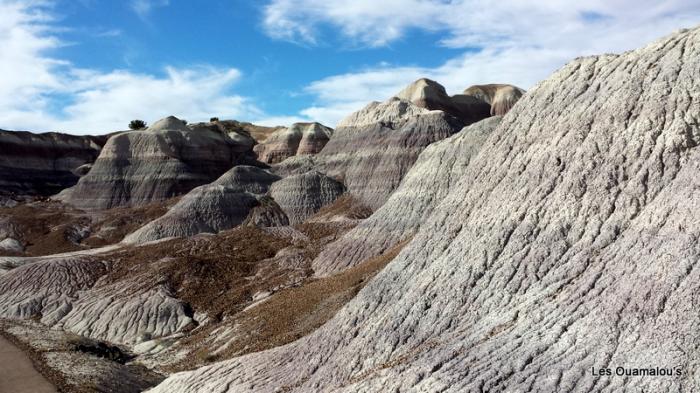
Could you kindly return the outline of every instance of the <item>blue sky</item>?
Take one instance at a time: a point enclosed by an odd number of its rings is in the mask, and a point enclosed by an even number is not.
[[[632,49],[679,28],[700,24],[700,5],[697,1],[595,0],[584,2],[546,0],[535,3],[518,0],[503,0],[498,3],[474,0],[358,0],[351,2],[336,0],[218,0],[197,2],[182,0],[0,0],[0,47],[4,48],[0,61],[0,128],[79,133],[101,133],[122,129],[134,117],[151,122],[170,114],[198,122],[216,116],[274,125],[315,119],[333,127],[338,120],[372,100],[385,100],[413,80],[425,76],[438,80],[453,94],[473,84],[503,82],[529,88],[575,56]]]

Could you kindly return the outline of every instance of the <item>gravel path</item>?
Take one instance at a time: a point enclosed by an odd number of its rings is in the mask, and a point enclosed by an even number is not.
[[[8,340],[0,336],[0,393],[53,393],[57,391],[53,385],[36,370],[28,356]]]

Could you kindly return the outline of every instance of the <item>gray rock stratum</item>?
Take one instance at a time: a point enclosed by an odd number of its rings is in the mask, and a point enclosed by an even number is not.
[[[280,162],[292,156],[316,154],[324,147],[333,134],[333,129],[327,127],[321,124],[315,123],[296,123],[289,127],[278,130],[273,133],[263,142],[255,146],[254,150],[260,161],[272,164]]]
[[[234,167],[212,183],[198,187],[187,194],[164,215],[147,224],[124,239],[126,243],[142,243],[169,237],[179,237],[190,236],[200,233],[214,233],[231,228],[244,222],[252,209],[261,206],[261,200],[268,191],[272,183],[281,178],[263,169],[251,166],[242,165]],[[267,217],[264,212],[256,212],[263,217]],[[268,225],[273,222],[267,219]]]
[[[344,193],[345,189],[343,184],[315,170],[298,175],[291,176],[283,179],[273,184],[270,189],[270,195],[279,205],[289,218],[290,224],[294,225],[302,222],[320,210],[322,207],[331,203]]]
[[[500,122],[501,117],[492,117],[466,127],[458,133],[444,140],[431,144],[421,154],[398,188],[381,208],[340,239],[328,245],[314,261],[313,266],[316,275],[327,275],[352,266],[379,255],[415,233],[423,221],[429,217],[433,210],[448,193],[465,172],[471,159],[477,154],[489,134]]]
[[[35,196],[50,196],[68,187],[75,185],[80,176],[73,172],[83,165],[91,163],[96,159],[107,138],[106,136],[76,136],[58,133],[46,133],[36,134],[28,132],[17,132],[0,130],[0,198]]]
[[[373,102],[361,110],[352,114],[338,124],[333,137],[319,154],[313,157],[319,170],[343,182],[350,193],[357,197],[370,208],[376,209],[382,205],[397,187],[422,150],[431,143],[445,138],[460,130],[465,125],[462,121],[445,112],[437,110],[432,111],[418,106],[409,101],[393,98],[383,103]]]
[[[77,207],[87,209],[104,209],[119,206],[137,206],[183,194],[198,186],[212,182],[237,163],[244,163],[252,158],[252,141],[236,141],[223,132],[212,127],[203,126],[191,129],[184,125],[182,121],[172,116],[155,123],[146,130],[125,132],[113,136],[108,140],[88,174],[81,178],[76,186],[62,192],[56,198]]]
[[[154,392],[330,391],[339,392],[641,392],[688,392],[700,389],[696,371],[700,360],[697,344],[700,321],[697,304],[700,291],[700,176],[700,28],[676,33],[633,52],[576,59],[522,97],[491,134],[461,176],[402,252],[329,321],[315,332],[291,344],[170,376]],[[593,376],[591,368],[671,368],[674,376]]]
[[[490,115],[504,116],[510,110],[525,92],[524,90],[512,85],[504,84],[487,84],[485,85],[475,85],[465,89],[462,95],[457,95],[452,97],[458,101],[469,100],[471,96],[487,102],[490,106]]]
[[[57,327],[89,337],[130,344],[156,337],[166,336],[175,333],[192,324],[191,311],[180,301],[170,294],[167,288],[160,286],[141,288],[144,284],[140,277],[134,276],[118,284],[100,283],[100,278],[110,270],[111,262],[97,255],[72,255],[37,258],[0,275],[0,316],[7,318],[37,318],[45,325]]]
[[[460,119],[466,124],[470,124],[490,116],[491,104],[481,96],[473,96],[463,94],[451,97],[447,93],[444,87],[435,81],[425,78],[421,78],[405,88],[394,97],[408,101],[420,107],[432,110],[441,110],[450,114]]]

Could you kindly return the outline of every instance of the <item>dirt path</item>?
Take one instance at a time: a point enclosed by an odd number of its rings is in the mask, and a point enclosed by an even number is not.
[[[29,357],[4,337],[0,336],[0,393],[53,393],[57,392],[54,386],[35,369]]]

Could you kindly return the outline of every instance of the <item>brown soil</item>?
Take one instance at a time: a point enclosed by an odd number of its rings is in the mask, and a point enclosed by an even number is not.
[[[11,228],[12,235],[24,245],[25,249],[23,253],[0,251],[0,255],[25,256],[41,256],[93,248],[118,243],[125,236],[150,221],[164,214],[178,199],[174,198],[167,201],[134,208],[117,208],[99,212],[86,212],[69,207],[59,202],[43,201],[21,204],[11,208],[6,207],[0,208],[0,221],[7,220],[5,225]],[[80,235],[84,228],[88,230]]]
[[[70,240],[76,227],[87,226],[91,221],[88,217],[75,213],[60,203],[48,202],[37,202],[28,204],[23,204],[10,208],[0,208],[0,218],[9,219],[9,224],[19,241],[24,244],[26,249],[25,253],[20,255],[37,256],[78,250],[82,247]],[[11,254],[6,252],[2,255]]]
[[[294,227],[308,237],[308,241],[294,241],[253,226],[242,226],[214,235],[200,235],[185,239],[173,239],[140,246],[127,246],[99,256],[103,260],[109,262],[110,270],[99,282],[99,286],[121,283],[135,291],[146,290],[162,284],[176,297],[189,304],[194,311],[208,315],[209,319],[206,324],[192,331],[176,345],[176,350],[188,349],[194,354],[166,371],[181,371],[217,361],[286,344],[312,332],[328,320],[364,286],[366,282],[394,258],[408,241],[403,242],[379,256],[331,277],[313,278],[310,263],[325,245],[341,236],[372,212],[347,195],[323,209],[311,220]],[[117,208],[88,216],[85,212],[72,210],[60,204],[44,202],[37,205],[23,205],[10,209],[0,209],[0,219],[4,213],[21,233],[21,241],[28,245],[27,255],[39,255],[116,243],[125,235],[150,220],[163,214],[174,200],[164,203],[138,208]],[[77,224],[90,226],[93,235],[76,244],[60,232],[54,235],[56,222],[66,226]],[[225,348],[214,355],[210,351],[221,347],[225,342],[213,343],[213,331],[223,327],[235,330]],[[276,257],[283,248],[285,253],[300,256],[289,259]],[[254,303],[253,295],[270,293],[269,297]],[[323,219],[339,217],[348,218],[337,222]]]
[[[307,221],[323,221],[331,219],[335,217],[343,217],[348,219],[357,220],[364,219],[370,216],[374,212],[370,208],[366,206],[356,198],[348,194],[344,194],[333,202],[332,204],[325,206],[318,211],[314,216],[310,217]]]
[[[142,288],[162,284],[170,288],[175,296],[192,306],[195,310],[204,312],[218,319],[238,311],[252,299],[251,295],[261,287],[275,283],[246,280],[246,278],[255,275],[260,261],[273,257],[279,250],[290,245],[288,241],[270,235],[257,227],[239,227],[219,234],[183,239],[174,239],[115,252],[111,259],[115,260],[112,271],[102,280],[106,284],[117,282],[138,276]]]
[[[161,216],[167,212],[169,208],[179,201],[180,197],[175,197],[162,202],[155,202],[147,205],[136,207],[119,207],[107,210],[97,213],[94,222],[92,235],[84,240],[82,244],[92,247],[99,247],[119,242],[127,235],[141,227],[147,223]]]
[[[185,341],[185,345],[199,347],[195,352],[195,357],[174,366],[173,371],[185,370],[208,363],[222,360],[287,344],[312,332],[334,316],[337,311],[357,294],[366,283],[395,257],[410,240],[410,238],[377,257],[372,258],[352,268],[333,276],[318,279],[309,277],[302,285],[282,290],[256,306],[238,313],[233,320],[227,323],[236,326],[236,334],[225,350],[211,355],[207,340],[212,331],[220,326],[211,326],[199,331]]]

